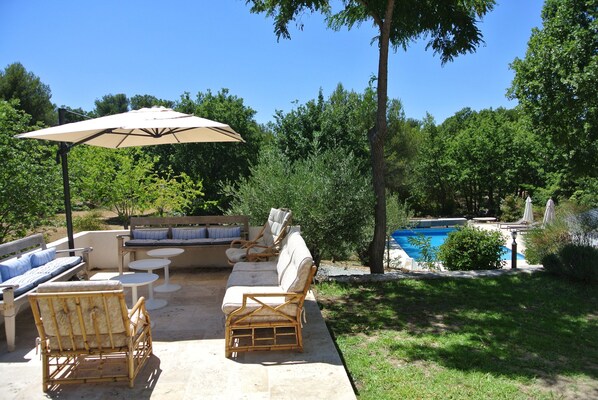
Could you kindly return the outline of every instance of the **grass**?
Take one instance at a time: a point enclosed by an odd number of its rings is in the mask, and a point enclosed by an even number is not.
[[[360,399],[535,399],[598,398],[598,292],[595,286],[586,286],[560,280],[541,273],[533,275],[522,274],[489,279],[447,280],[403,280],[394,282],[359,284],[321,283],[314,288],[325,319],[341,352]]]

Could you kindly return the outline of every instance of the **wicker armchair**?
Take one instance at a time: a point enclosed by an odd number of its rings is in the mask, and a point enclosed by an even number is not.
[[[289,231],[292,218],[292,212],[288,209],[283,208],[279,209],[271,208],[268,219],[255,239],[251,240],[236,240],[231,243],[230,248],[225,251],[230,265],[243,261],[253,262],[258,261],[266,261],[278,255],[280,250],[281,243]]]
[[[152,353],[152,341],[149,315],[146,310],[144,297],[140,298],[131,310],[127,309],[122,284],[116,281],[84,281],[76,282],[45,283],[39,286],[37,292],[29,295],[29,299],[40,338],[44,392],[58,384],[127,381],[132,388],[135,378]]]

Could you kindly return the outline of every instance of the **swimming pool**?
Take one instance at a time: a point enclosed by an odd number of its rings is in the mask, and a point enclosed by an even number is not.
[[[431,246],[437,249],[442,245],[448,236],[449,233],[455,231],[455,228],[446,228],[442,229],[432,228],[425,228],[421,229],[398,230],[393,232],[392,236],[402,249],[406,252],[408,256],[416,260],[421,257],[421,248],[411,245],[408,240],[409,237],[413,237],[421,234],[431,239]],[[511,250],[507,247],[503,245],[503,249],[507,251],[502,255],[502,260],[511,260]],[[525,260],[524,256],[517,252],[517,260]]]

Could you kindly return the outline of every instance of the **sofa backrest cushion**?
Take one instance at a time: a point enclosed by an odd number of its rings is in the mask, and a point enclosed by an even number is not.
[[[266,228],[263,234],[263,238],[265,245],[269,247],[274,245],[278,240],[279,242],[281,236],[284,236],[285,232],[283,232],[287,229],[291,219],[292,214],[290,210],[284,209],[278,209],[272,208],[269,215]]]
[[[213,239],[234,238],[241,238],[241,227],[208,227],[208,237]]]
[[[110,341],[103,337],[111,335],[112,339],[120,346],[125,344],[126,332],[126,307],[122,293],[122,284],[117,281],[107,281],[50,282],[39,285],[37,290],[38,294],[56,294],[51,297],[38,297],[39,310],[41,315],[45,332],[50,338],[50,344],[52,348],[56,347],[56,339],[51,339],[58,336],[62,338],[62,345],[67,349],[71,347],[70,336],[73,335],[77,347],[81,347],[83,334],[92,342],[96,342],[96,334],[102,335],[99,340],[106,346]],[[88,292],[104,292],[103,294]],[[63,296],[62,293],[70,293]],[[94,343],[89,345],[94,347]]]
[[[16,276],[21,275],[31,269],[30,255],[25,255],[17,258],[13,258],[0,262],[0,275],[3,281],[7,281],[7,280]]]
[[[132,231],[133,239],[143,239],[162,240],[168,238],[168,233],[169,229],[164,229],[135,229]]]
[[[56,248],[48,248],[48,249],[35,252],[30,255],[31,265],[32,268],[36,268],[46,264],[51,261],[55,259],[56,255]]]
[[[298,231],[288,235],[286,239],[286,245],[284,244],[281,253],[286,252],[285,259],[291,260],[286,267],[282,269],[284,262],[280,264],[281,270],[277,268],[279,275],[279,280],[281,288],[286,292],[299,292],[303,291],[310,273],[310,269],[313,264],[313,258],[302,237]]]
[[[172,238],[178,240],[201,239],[207,238],[207,231],[205,227],[201,227],[197,228],[172,228]]]

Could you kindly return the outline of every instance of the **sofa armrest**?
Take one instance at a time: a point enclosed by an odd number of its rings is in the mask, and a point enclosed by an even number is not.
[[[93,251],[93,248],[91,247],[84,247],[80,248],[68,249],[60,250],[56,250],[57,255],[58,253],[75,252],[80,252],[84,254]]]

